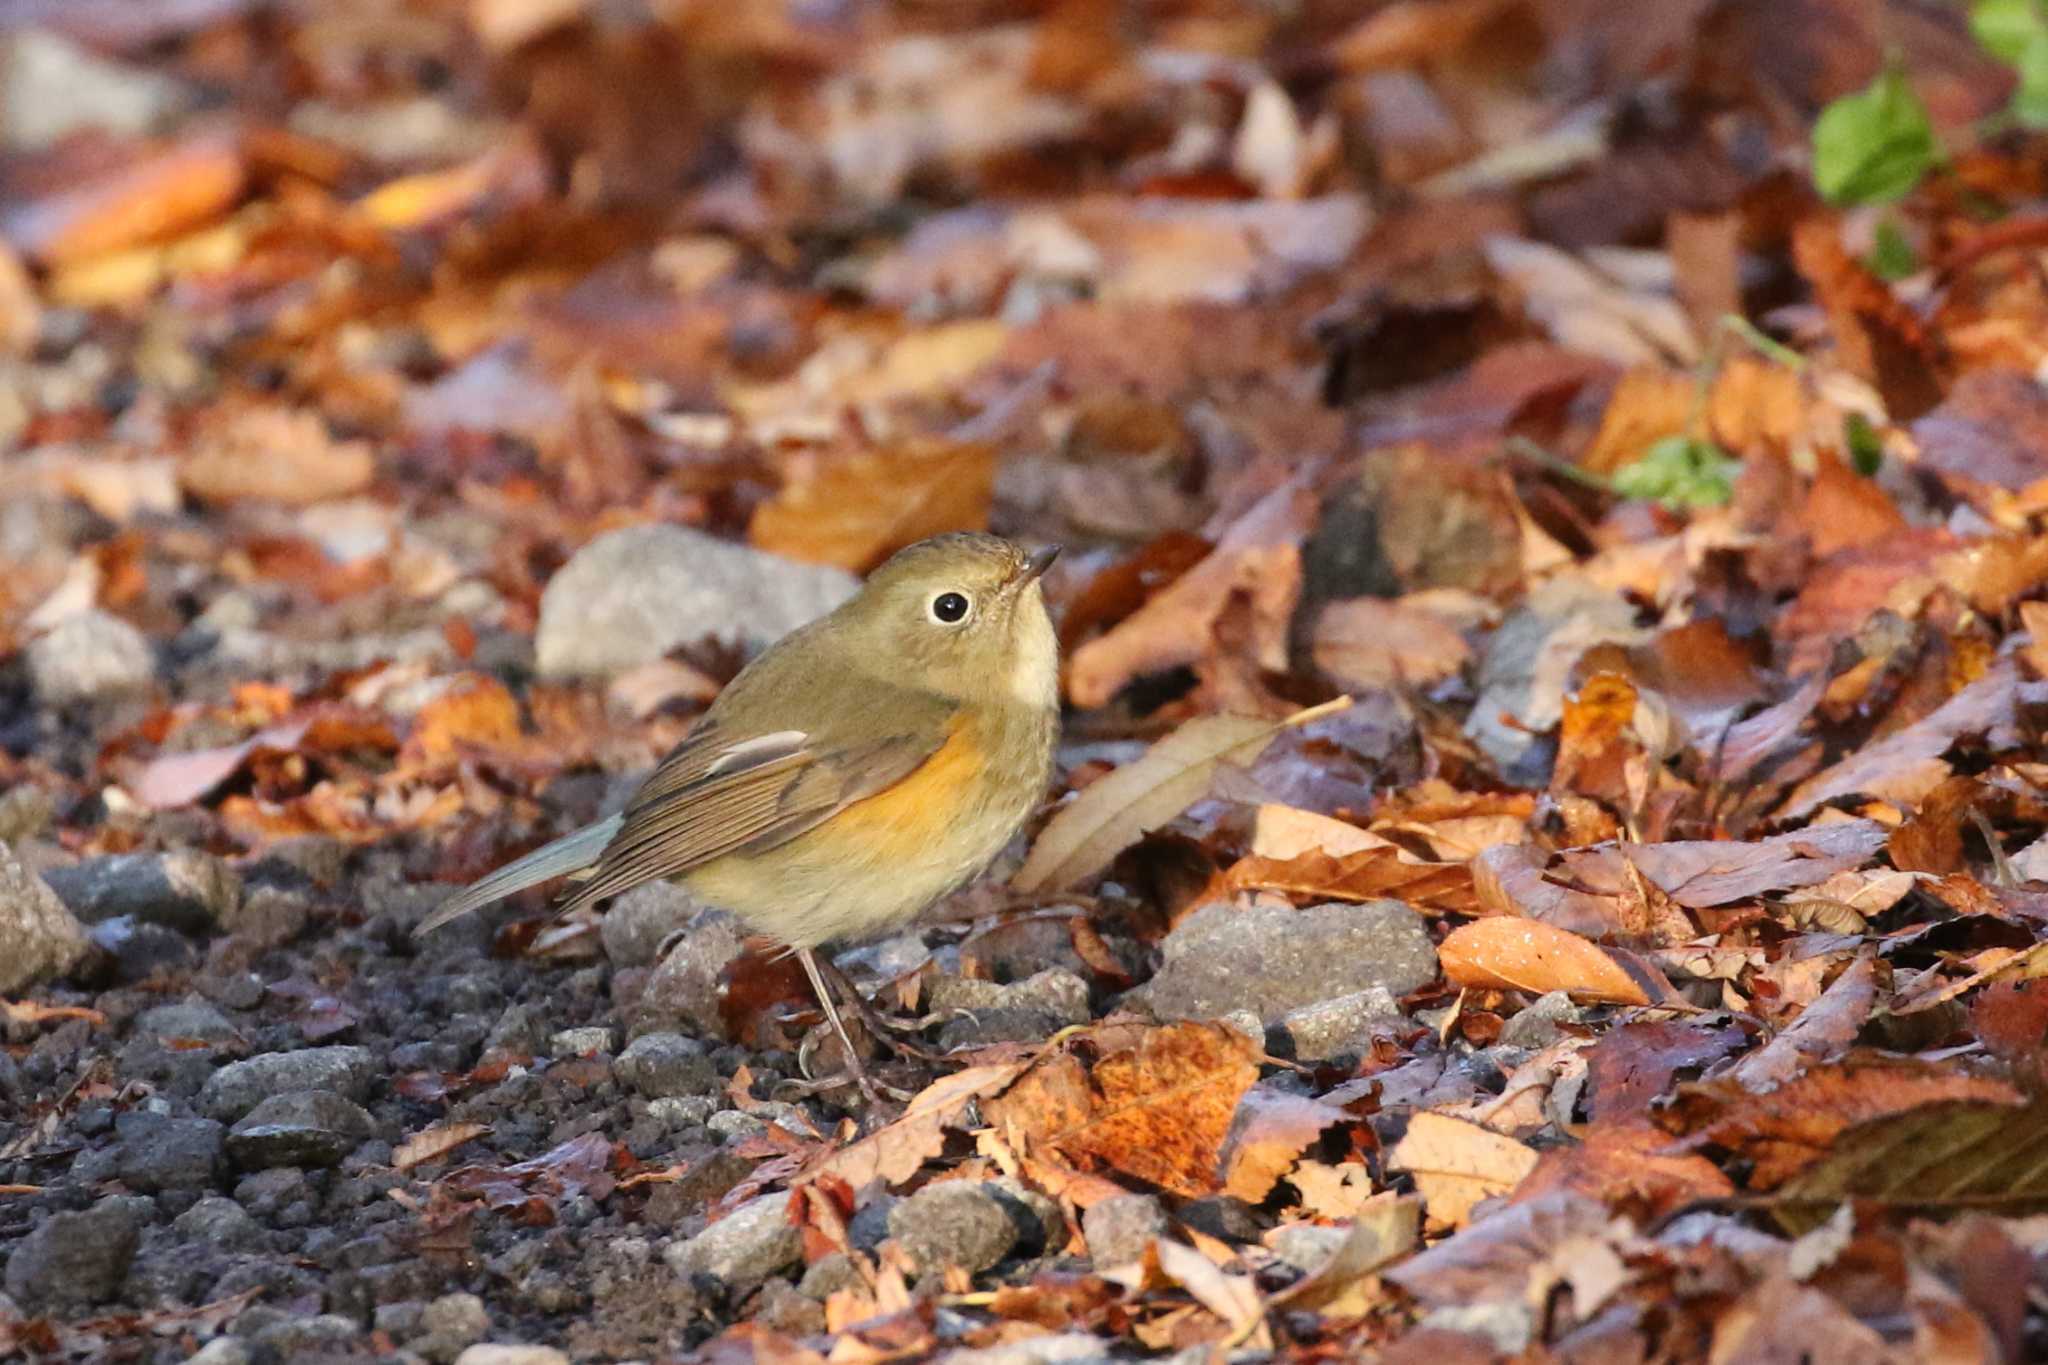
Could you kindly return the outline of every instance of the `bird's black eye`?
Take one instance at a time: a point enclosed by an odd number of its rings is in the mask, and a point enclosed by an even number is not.
[[[968,597],[962,593],[949,591],[936,596],[930,603],[929,610],[932,620],[942,624],[956,624],[965,619],[971,609],[971,603]]]

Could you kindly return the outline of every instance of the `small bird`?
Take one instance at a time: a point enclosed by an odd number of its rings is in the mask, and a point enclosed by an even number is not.
[[[864,1094],[877,1098],[821,974],[814,949],[834,940],[883,935],[973,878],[1007,845],[1039,802],[1050,778],[1058,726],[1058,647],[1039,581],[1059,549],[1031,553],[995,535],[956,533],[926,539],[893,555],[845,605],[782,638],[736,675],[689,734],[656,767],[620,813],[577,830],[471,884],[429,915],[414,932],[423,935],[510,893],[562,875],[580,883],[562,906],[565,913],[658,879],[668,879],[788,945],[799,957]]]

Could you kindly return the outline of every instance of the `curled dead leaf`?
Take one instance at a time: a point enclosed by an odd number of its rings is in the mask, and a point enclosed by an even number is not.
[[[1144,756],[1092,784],[1056,815],[1041,833],[1011,885],[1021,892],[1060,890],[1074,885],[1106,868],[1118,853],[1149,832],[1170,822],[1207,793],[1220,766],[1249,764],[1282,729],[1303,724],[1350,704],[1348,698],[1302,711],[1278,722],[1256,717],[1221,715],[1196,718],[1153,746]]]
[[[1581,1000],[1641,1006],[1652,1002],[1643,986],[1608,952],[1587,939],[1537,920],[1494,916],[1461,926],[1445,938],[1438,951],[1445,977],[1458,986],[1522,990],[1536,995],[1562,990]]]

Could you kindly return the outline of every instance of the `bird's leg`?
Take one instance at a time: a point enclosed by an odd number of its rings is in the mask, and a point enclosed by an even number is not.
[[[907,1035],[915,1035],[930,1024],[941,1021],[938,1016],[912,1020],[898,1020],[875,1006],[831,959],[827,958],[820,964],[821,970],[836,982],[848,1004],[882,1045],[894,1052],[926,1061],[943,1061],[943,1054],[918,1047],[907,1040]]]
[[[852,1078],[868,1101],[878,1103],[887,1098],[907,1100],[911,1095],[879,1084],[870,1077],[837,1009],[813,951],[807,948],[797,948],[796,952],[817,997],[843,1049]],[[851,997],[865,1005],[857,991]]]

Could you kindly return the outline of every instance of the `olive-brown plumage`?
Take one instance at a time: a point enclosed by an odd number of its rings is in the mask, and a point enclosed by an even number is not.
[[[616,816],[578,830],[464,889],[420,924],[420,934],[514,891],[560,875],[578,879],[566,907],[586,905],[665,877],[797,949],[865,1087],[865,1079],[811,954],[827,941],[878,934],[900,925],[980,872],[1023,825],[1049,780],[1057,727],[1057,645],[1038,582],[1054,551],[1033,555],[993,535],[953,534],[914,544],[879,567],[857,595],[831,614],[786,636],[743,670]]]

